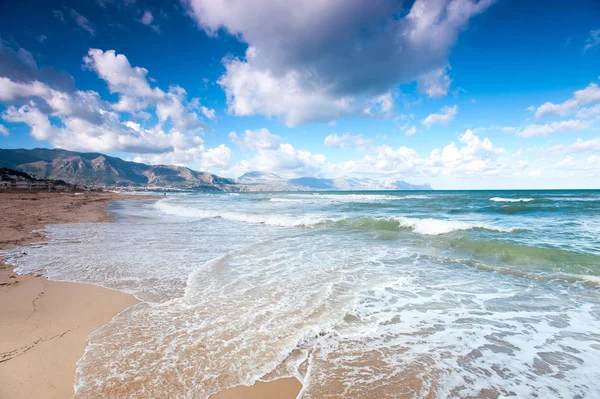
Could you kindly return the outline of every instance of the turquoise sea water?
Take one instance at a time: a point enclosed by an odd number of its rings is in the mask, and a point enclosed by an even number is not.
[[[470,191],[189,194],[170,195],[158,201],[114,202],[110,207],[116,223],[49,226],[44,233],[54,239],[24,251],[6,251],[7,258],[23,272],[42,272],[52,279],[89,282],[132,293],[144,302],[125,311],[96,333],[78,366],[76,396],[190,397],[202,398],[227,387],[293,375],[303,382],[302,398],[343,397],[352,398],[445,397],[600,398],[600,191]]]

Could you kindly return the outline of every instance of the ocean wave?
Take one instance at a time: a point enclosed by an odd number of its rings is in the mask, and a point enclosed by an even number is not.
[[[481,229],[502,232],[512,232],[516,229],[507,229],[483,223],[426,218],[414,218],[401,216],[385,217],[364,217],[356,218],[334,217],[318,214],[305,214],[301,216],[258,214],[250,214],[227,211],[208,210],[193,208],[170,204],[166,199],[155,204],[156,209],[168,215],[197,218],[220,218],[234,221],[257,224],[264,224],[283,227],[310,227],[332,225],[344,225],[351,228],[378,230],[397,230],[408,229],[418,234],[427,235],[440,235],[462,230]]]
[[[501,232],[512,232],[516,229],[507,229],[483,223],[426,218],[415,218],[400,216],[392,217],[365,217],[354,219],[346,219],[336,222],[339,224],[343,224],[353,228],[371,229],[378,230],[400,230],[407,229],[422,235],[440,235],[463,230],[480,229]]]
[[[269,199],[270,202],[293,203],[314,203],[318,204],[341,203],[364,203],[388,201],[397,201],[415,199],[427,199],[431,197],[424,195],[402,195],[404,196],[381,194],[322,194],[314,193],[309,195],[303,194],[297,194],[284,197],[273,197]]]
[[[491,200],[489,201],[496,202],[509,202],[513,203],[520,202],[529,202],[536,201],[536,199],[534,198],[508,198],[498,197],[494,197],[489,199]]]
[[[322,215],[316,215],[306,214],[301,217],[269,214],[251,214],[227,211],[207,210],[176,205],[171,204],[166,201],[159,201],[155,204],[155,208],[161,212],[168,215],[186,217],[205,219],[212,218],[220,218],[233,221],[257,224],[262,224],[285,227],[312,227],[316,225],[332,219]]]
[[[430,218],[420,219],[403,217],[396,218],[403,227],[410,227],[417,233],[427,235],[439,235],[461,230],[480,229],[502,232],[511,232],[515,229],[506,229],[482,223],[476,223],[470,222],[435,219]]]

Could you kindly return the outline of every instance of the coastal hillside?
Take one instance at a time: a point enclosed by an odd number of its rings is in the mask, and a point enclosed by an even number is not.
[[[0,167],[9,168],[27,173],[40,179],[63,180],[72,184],[90,186],[139,188],[144,187],[175,189],[190,189],[231,192],[240,191],[317,191],[328,190],[332,191],[399,190],[432,190],[430,184],[415,185],[400,181],[393,182],[354,178],[341,178],[331,179],[312,177],[303,177],[287,179],[273,173],[254,171],[246,173],[234,180],[222,177],[206,172],[196,171],[186,167],[171,165],[150,165],[129,161],[99,153],[85,153],[56,149],[35,148],[37,149],[0,149]]]
[[[84,153],[55,149],[47,149],[37,148],[32,150],[20,149],[0,149],[0,167],[15,169],[32,175],[41,178],[66,181],[71,183],[91,186],[150,187],[177,188],[194,188],[213,191],[239,191],[240,186],[230,179],[223,178],[210,173],[195,171],[185,167],[169,165],[148,165],[140,163],[127,161],[99,153]]]

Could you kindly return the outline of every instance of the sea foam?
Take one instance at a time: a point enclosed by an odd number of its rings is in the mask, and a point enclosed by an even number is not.
[[[513,203],[522,202],[530,202],[535,201],[535,198],[508,198],[498,197],[497,197],[490,198],[490,201],[495,202],[515,202]]]

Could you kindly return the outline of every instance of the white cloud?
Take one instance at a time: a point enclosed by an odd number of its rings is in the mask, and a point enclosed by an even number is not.
[[[535,170],[529,173],[528,176],[533,177],[540,177],[542,175],[542,171],[540,169],[536,169],[538,170]]]
[[[140,20],[143,24],[147,25],[151,25],[154,20],[154,18],[151,12],[152,11],[146,10]]]
[[[122,54],[118,54],[113,50],[104,51],[97,49],[90,49],[84,59],[84,65],[97,73],[100,78],[107,82],[110,92],[119,94],[119,101],[112,105],[116,111],[134,113],[154,106],[160,123],[164,123],[170,120],[175,128],[182,131],[195,131],[202,128],[203,124],[201,119],[194,109],[199,109],[209,120],[214,118],[214,110],[200,105],[196,98],[188,102],[185,89],[179,86],[171,86],[166,92],[157,87],[152,88],[147,78],[148,70],[141,67],[132,67],[126,56]]]
[[[445,125],[449,124],[454,118],[458,112],[458,107],[459,106],[455,105],[451,107],[445,106],[440,109],[440,113],[431,114],[421,121],[422,124],[428,128],[430,128],[434,125],[438,124]]]
[[[448,74],[447,68],[440,68],[422,76],[418,80],[418,85],[419,91],[426,94],[431,98],[438,98],[447,95],[451,82],[452,82]],[[475,100],[471,101],[475,103]]]
[[[278,148],[282,141],[280,137],[269,132],[268,129],[263,128],[254,131],[248,130],[245,131],[242,137],[239,137],[236,132],[230,132],[229,137],[232,143],[244,150],[273,150]]]
[[[591,122],[571,119],[572,120],[559,121],[546,124],[531,124],[526,126],[517,132],[517,136],[522,137],[545,136],[554,133],[560,133],[583,130],[591,126]]]
[[[574,159],[572,156],[568,156],[566,157],[560,161],[555,164],[555,168],[561,168],[567,165],[572,163]]]
[[[414,126],[412,126],[405,130],[405,136],[410,137],[415,135],[418,131],[417,127],[413,125]]]
[[[201,106],[201,110],[203,115],[207,118],[211,120],[215,119],[216,118],[216,114],[215,110],[204,106]]]
[[[202,155],[202,159],[201,161],[204,168],[214,168],[222,170],[227,169],[231,166],[231,149],[222,144],[217,147],[209,149]]]
[[[357,112],[353,98],[347,96],[337,97],[330,95],[324,87],[314,87],[310,90],[305,89],[301,86],[300,77],[295,71],[290,71],[284,77],[275,76],[271,71],[251,67],[249,63],[235,59],[231,59],[225,62],[226,73],[218,81],[226,93],[229,112],[239,116],[249,116],[257,114],[268,116],[283,116],[286,124],[290,126],[295,126],[308,121],[320,121],[324,122]],[[252,53],[252,48],[248,48],[247,54]]]
[[[399,177],[406,176],[450,176],[454,178],[463,178],[471,176],[494,175],[511,168],[512,165],[502,160],[505,150],[494,146],[488,138],[481,139],[469,129],[458,140],[464,145],[460,148],[456,143],[452,142],[441,149],[434,149],[429,156],[423,158],[413,149],[403,146],[395,150],[389,146],[380,146],[371,149],[369,153],[360,159],[329,165],[328,169],[329,173],[335,176],[353,175],[357,176],[374,175],[387,175]],[[523,169],[522,163],[518,165]]]
[[[42,97],[52,90],[47,85],[37,81],[30,83],[15,82],[5,77],[0,77],[0,101],[4,101],[6,102],[13,101],[18,98],[24,98],[34,96]]]
[[[164,94],[164,98],[157,102],[156,107],[156,114],[160,123],[163,123],[169,120],[171,121],[175,129],[183,131],[195,131],[202,128],[203,124],[200,118],[196,112],[192,111],[187,107],[184,104],[186,97],[186,90],[178,86],[171,86],[168,92]]]
[[[600,137],[596,137],[585,141],[581,139],[577,139],[572,145],[566,146],[561,144],[553,146],[544,150],[545,152],[552,153],[568,153],[589,152],[600,151]]]
[[[0,124],[0,134],[6,136],[10,135],[9,134],[9,130],[4,125]]]
[[[510,126],[494,125],[490,125],[492,126],[473,128],[473,132],[477,133],[491,131],[497,131],[505,133],[513,133],[519,130],[515,127]]]
[[[391,116],[391,112],[393,111],[395,102],[393,94],[390,92],[388,92],[370,99],[366,103],[366,107],[363,111],[364,115],[371,117],[375,117],[379,116],[383,117],[387,117]]]
[[[590,107],[580,109],[577,113],[576,117],[582,119],[587,119],[592,118],[598,116],[600,116],[600,104],[597,104],[597,105]]]
[[[325,138],[324,143],[326,147],[343,149],[347,148],[356,147],[364,147],[371,142],[360,135],[353,135],[346,133],[339,135],[336,133],[332,133]]]
[[[190,12],[201,28],[211,35],[215,35],[221,30],[236,36],[249,46],[244,59],[228,58],[224,61],[226,71],[218,81],[226,92],[229,112],[239,115],[260,115],[282,117],[289,126],[311,121],[327,122],[343,115],[363,113],[370,102],[399,85],[420,79],[425,80],[430,73],[440,77],[435,84],[425,83],[426,91],[436,96],[447,90],[449,80],[438,72],[448,65],[447,57],[460,32],[474,15],[484,12],[494,2],[490,0],[416,0],[407,11],[404,3],[394,0],[379,0],[375,4],[354,0],[306,0],[295,3],[291,13],[288,3],[275,0],[261,0],[252,2],[217,0],[185,0]]]
[[[361,160],[354,160],[336,164],[329,165],[329,172],[336,176],[357,175],[391,175],[413,173],[421,162],[416,151],[407,147],[403,146],[395,150],[389,146],[380,146],[371,150],[369,154],[364,156]]]
[[[59,130],[51,125],[47,116],[37,109],[33,103],[21,107],[18,109],[13,106],[7,108],[2,115],[2,118],[7,121],[15,123],[20,122],[24,123],[30,126],[31,130],[31,135],[38,140],[48,140],[58,135]]]
[[[90,49],[87,56],[83,58],[85,66],[97,73],[98,76],[108,83],[110,92],[120,94],[120,101],[115,105],[115,109],[124,112],[129,112],[138,110],[144,108],[148,105],[148,101],[155,102],[165,97],[165,93],[158,88],[152,89],[146,78],[148,73],[147,69],[139,67],[132,67],[127,58],[124,54],[118,54],[113,50],[103,51],[99,49]]]
[[[151,11],[147,10],[145,10],[142,16],[139,20],[141,23],[150,27],[157,32],[161,31],[160,30],[159,26],[156,24],[151,23],[156,20],[155,19]]]
[[[575,91],[572,98],[562,103],[558,104],[547,102],[537,108],[535,114],[536,118],[540,118],[547,115],[562,116],[568,115],[574,113],[581,107],[588,104],[600,101],[600,88],[596,83],[591,83],[584,89]]]
[[[465,145],[460,148],[453,142],[445,146],[441,151],[437,149],[433,150],[425,162],[427,173],[431,175],[458,176],[482,175],[489,174],[496,174],[501,170],[507,167],[498,160],[499,156],[505,153],[505,149],[495,147],[488,138],[481,139],[470,130],[467,130],[458,140]]]
[[[196,135],[203,124],[195,109],[202,109],[197,99],[187,102],[185,89],[172,85],[167,92],[151,87],[146,79],[147,72],[144,68],[132,67],[124,55],[118,55],[111,51],[90,50],[85,61],[87,66],[97,72],[109,85],[109,90],[120,95],[119,103],[111,104],[101,99],[97,92],[72,89],[60,90],[51,86],[61,86],[36,80],[42,75],[30,54],[26,51],[12,52],[0,47],[0,101],[7,106],[1,116],[5,121],[28,124],[32,136],[38,140],[48,141],[52,146],[74,150],[109,152],[118,151],[142,155],[138,157],[155,163],[168,161],[179,164],[193,161],[203,163],[210,167],[227,167],[231,162],[230,150],[223,146],[206,150],[202,139]],[[131,120],[120,113],[125,108],[138,110],[130,116],[148,120],[152,117],[144,108],[153,105],[158,123],[154,126],[149,126],[149,121],[143,125]],[[129,108],[122,106],[129,101],[138,104]],[[204,114],[212,114],[208,108]],[[23,73],[29,64],[29,70]]]
[[[600,151],[600,138],[597,137],[586,141],[580,140],[582,139],[577,139],[577,140],[571,147],[572,150],[577,152],[592,151]]]
[[[600,29],[596,29],[598,30],[591,30],[589,35],[587,39],[586,40],[583,51],[585,52],[599,45],[600,43]]]
[[[314,154],[308,151],[300,150],[295,149],[291,144],[283,143],[280,137],[271,133],[266,129],[260,129],[256,131],[246,130],[243,137],[239,137],[235,132],[230,133],[230,138],[234,144],[245,150],[257,151],[256,155],[249,159],[240,162],[232,167],[227,173],[229,176],[238,176],[250,171],[258,171],[273,172],[285,177],[313,176],[319,173],[326,160],[325,156],[321,154]]]

